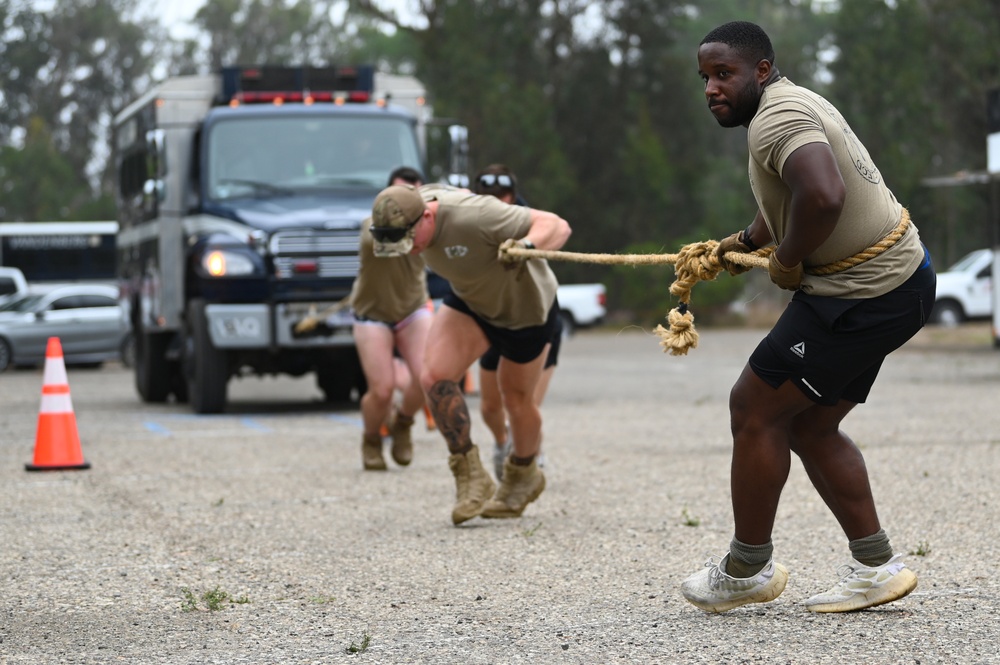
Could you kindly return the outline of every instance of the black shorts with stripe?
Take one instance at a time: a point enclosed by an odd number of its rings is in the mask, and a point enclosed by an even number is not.
[[[773,328],[750,356],[749,365],[756,375],[776,389],[787,380],[793,381],[806,396],[821,405],[834,405],[841,399],[857,403],[865,402],[886,356],[901,346],[922,328],[929,316],[935,297],[936,276],[928,255],[924,262],[907,281],[889,293],[871,299],[849,299],[814,296],[797,292]]]

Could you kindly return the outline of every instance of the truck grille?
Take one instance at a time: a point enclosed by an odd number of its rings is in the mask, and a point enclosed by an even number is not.
[[[306,262],[314,262],[317,270],[308,275],[312,277],[329,278],[354,278],[359,270],[359,239],[357,230],[295,230],[278,232],[270,238],[270,252],[274,259],[276,275],[280,280],[304,276],[296,271],[296,266]]]

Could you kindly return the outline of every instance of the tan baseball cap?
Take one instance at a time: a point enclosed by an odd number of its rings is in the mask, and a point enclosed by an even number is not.
[[[413,227],[420,219],[426,207],[425,203],[417,189],[409,185],[394,185],[386,188],[380,192],[373,203],[371,233],[373,237],[374,253],[380,257],[390,257],[408,255],[413,246]]]

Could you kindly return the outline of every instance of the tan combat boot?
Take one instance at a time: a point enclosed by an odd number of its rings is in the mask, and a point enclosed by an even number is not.
[[[411,429],[414,423],[414,418],[402,415],[395,410],[388,425],[388,430],[392,439],[391,454],[393,461],[402,466],[406,466],[411,463],[413,455],[413,447],[411,435]]]
[[[545,488],[545,478],[543,472],[538,468],[537,459],[533,460],[529,466],[520,466],[513,464],[510,457],[505,460],[501,484],[495,495],[482,509],[481,516],[485,518],[511,518],[520,516],[529,503],[537,499]]]
[[[363,434],[362,447],[361,449],[362,453],[363,466],[365,470],[372,470],[383,471],[388,469],[382,452],[383,444],[381,436],[377,435],[370,437]]]
[[[449,466],[455,478],[456,484],[456,502],[452,512],[452,522],[456,525],[478,516],[483,505],[494,493],[496,486],[482,465],[477,446],[473,445],[466,454],[452,454],[449,458]]]

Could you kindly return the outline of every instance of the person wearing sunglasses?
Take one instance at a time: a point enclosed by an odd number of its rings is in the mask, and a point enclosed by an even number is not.
[[[374,248],[377,239],[397,242],[406,234],[405,228],[373,232],[370,217],[361,226],[359,252],[360,266],[350,296],[354,314],[353,335],[367,386],[360,405],[363,423],[362,460],[364,470],[387,470],[387,465],[383,455],[383,425],[387,429],[392,442],[390,451],[393,460],[401,466],[410,465],[413,454],[411,431],[415,415],[424,405],[424,394],[417,379],[420,375],[424,349],[431,319],[424,261],[418,256],[391,258],[377,256]],[[389,179],[389,184],[401,182],[412,188],[410,180],[421,182],[420,173],[411,168],[394,170]],[[402,394],[400,402],[394,408],[393,399],[397,388]]]
[[[399,186],[388,187],[377,196],[373,206],[371,228],[376,255],[403,258],[419,254],[433,270],[449,281],[454,293],[446,297],[434,317],[428,337],[420,381],[449,450],[449,465],[457,485],[451,521],[457,525],[480,515],[487,518],[517,518],[544,491],[545,477],[536,460],[543,419],[533,399],[558,319],[557,281],[546,261],[539,259],[520,260],[505,253],[510,246],[559,250],[571,236],[570,224],[553,212],[506,204],[495,198],[441,185],[426,185],[417,189]],[[510,417],[513,451],[506,461],[499,488],[483,467],[478,448],[471,439],[471,422],[461,383],[465,371],[493,344],[504,360],[498,373],[500,391]]]
[[[494,345],[479,360],[480,412],[484,422],[494,436],[493,460],[495,475],[498,480],[502,479],[505,461],[512,451],[512,443],[507,424],[508,420],[500,393],[497,374],[501,358],[499,351]],[[503,164],[490,164],[482,169],[473,180],[473,191],[478,194],[493,196],[506,203],[527,206],[518,189],[516,176],[510,168]],[[541,408],[556,366],[563,332],[561,318],[552,337],[541,378],[536,387],[534,398],[537,407]],[[539,466],[544,469],[545,461],[544,453],[539,449],[537,460]]]

